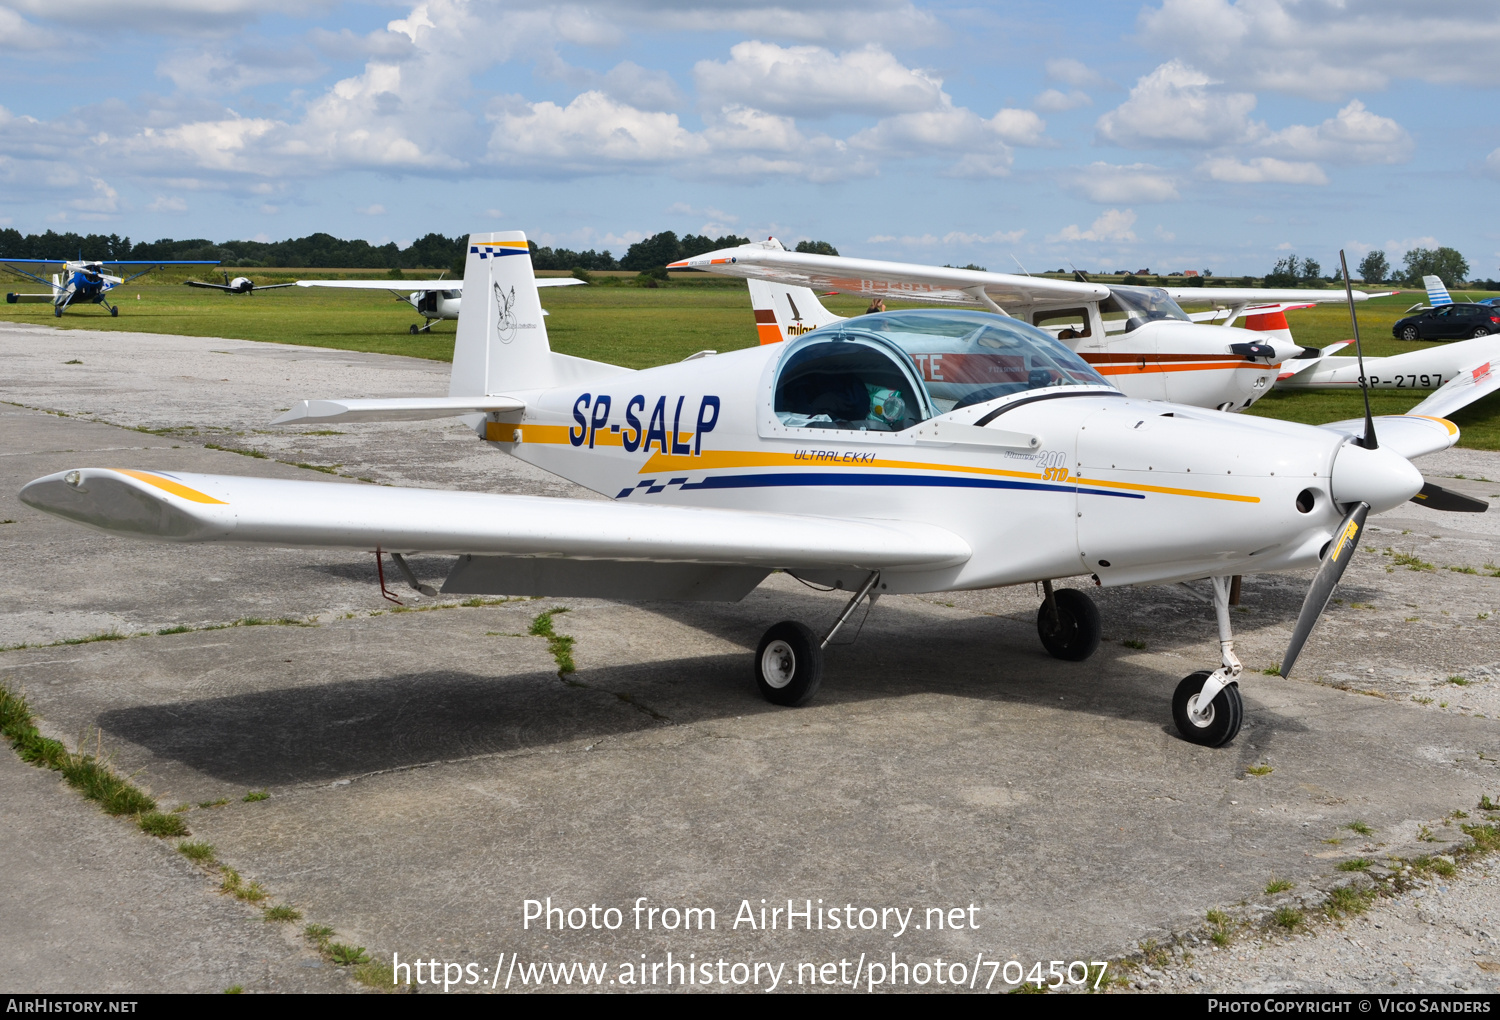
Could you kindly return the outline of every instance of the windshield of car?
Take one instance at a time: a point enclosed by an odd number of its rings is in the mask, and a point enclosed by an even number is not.
[[[1110,286],[1110,297],[1100,303],[1101,313],[1106,321],[1125,318],[1127,333],[1148,321],[1159,320],[1191,321],[1185,312],[1167,294],[1163,288],[1120,286]]]
[[[909,358],[937,414],[1023,391],[1061,387],[1109,384],[1078,356],[1045,331],[1010,317],[984,312],[942,309],[914,309],[871,314],[854,318],[809,334],[811,338],[825,332],[870,333],[894,345]]]

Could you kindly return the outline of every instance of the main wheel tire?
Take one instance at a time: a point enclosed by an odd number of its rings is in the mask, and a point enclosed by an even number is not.
[[[1208,670],[1201,670],[1183,678],[1174,692],[1172,704],[1174,723],[1185,740],[1209,747],[1220,747],[1232,741],[1239,731],[1243,720],[1243,703],[1237,684],[1230,684],[1221,689],[1212,701],[1207,720],[1201,724],[1190,716],[1190,710],[1194,707],[1205,682],[1213,673]]]
[[[1490,335],[1490,331],[1484,327],[1478,327],[1470,334],[1471,338],[1481,338]]]
[[[62,313],[62,308],[58,306],[54,305],[54,313],[55,317],[61,317]]]
[[[762,696],[772,703],[785,706],[800,705],[811,699],[821,684],[824,663],[823,651],[811,630],[800,622],[784,621],[774,625],[766,631],[757,648],[754,663],[756,682]]]
[[[1416,341],[1421,339],[1420,332],[1416,326],[1412,325],[1408,325],[1402,329],[1401,335],[1401,339],[1408,341]]]
[[[110,314],[113,318],[118,316],[118,307],[110,307]]]
[[[409,334],[415,335],[419,332],[418,328],[413,324],[409,326]]]
[[[1102,629],[1098,611],[1090,598],[1080,590],[1063,588],[1053,592],[1058,619],[1053,619],[1045,600],[1039,608],[1037,620],[1038,633],[1044,647],[1053,657],[1068,661],[1082,661],[1090,657],[1098,648]]]

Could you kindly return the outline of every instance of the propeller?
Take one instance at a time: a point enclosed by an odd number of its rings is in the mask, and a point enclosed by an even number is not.
[[[1365,435],[1357,441],[1364,448],[1373,450],[1378,448],[1369,398],[1369,389],[1362,358],[1362,351],[1350,277],[1344,252],[1341,248],[1339,256],[1354,337],[1359,370],[1359,380],[1364,400],[1366,425]]]
[[[1426,481],[1421,491],[1410,499],[1411,501],[1435,510],[1453,512],[1484,513],[1490,508],[1486,501],[1445,488]]]
[[[1342,520],[1329,546],[1302,606],[1291,640],[1280,668],[1280,676],[1288,676],[1309,635],[1324,611],[1339,580],[1354,556],[1370,507],[1369,503],[1357,502]]]

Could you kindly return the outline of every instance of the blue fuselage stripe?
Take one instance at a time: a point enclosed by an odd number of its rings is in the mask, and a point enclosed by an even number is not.
[[[1144,499],[1144,494],[1096,489],[1078,486],[984,478],[861,473],[816,473],[808,472],[710,476],[699,482],[689,482],[681,485],[681,490],[798,486],[874,486],[976,488],[1029,490],[1068,493],[1078,493],[1125,498]]]

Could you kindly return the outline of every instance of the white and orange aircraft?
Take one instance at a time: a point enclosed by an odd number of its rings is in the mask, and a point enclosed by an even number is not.
[[[635,371],[552,352],[523,233],[472,234],[465,271],[470,298],[459,320],[448,395],[300,402],[276,424],[465,417],[480,442],[610,497],[586,500],[81,466],[32,481],[20,493],[27,505],[116,535],[185,543],[224,542],[389,552],[412,586],[420,587],[403,555],[422,551],[456,556],[442,593],[572,596],[635,600],[740,600],[774,570],[853,593],[840,614],[816,633],[800,621],[781,621],[764,632],[753,658],[758,689],[776,705],[805,703],[822,682],[825,646],[865,599],[879,595],[1041,584],[1037,631],[1046,651],[1063,660],[1085,660],[1100,644],[1099,614],[1084,590],[1052,587],[1057,579],[1083,577],[1107,587],[1212,578],[1220,641],[1219,665],[1184,677],[1171,697],[1173,719],[1185,739],[1214,747],[1234,739],[1244,713],[1227,596],[1232,574],[1319,567],[1281,669],[1287,674],[1357,545],[1366,517],[1418,497],[1438,508],[1480,510],[1486,505],[1425,483],[1409,458],[1451,446],[1458,430],[1442,419],[1395,416],[1315,427],[1126,396],[1049,333],[1019,319],[979,309],[923,309],[862,316],[772,344]]]
[[[1280,312],[1314,303],[1347,300],[1341,291],[1168,288],[1112,285],[787,251],[776,238],[712,252],[670,264],[669,269],[694,269],[745,278],[761,285],[750,288],[761,342],[769,344],[842,319],[821,306],[815,290],[969,307],[1011,316],[1050,332],[1127,395],[1232,411],[1245,409],[1272,387],[1283,363],[1306,353],[1291,340]],[[1227,323],[1247,314],[1257,329],[1199,323],[1181,309],[1176,299],[1202,300],[1205,293],[1229,306]],[[1197,318],[1224,317],[1224,312],[1209,312]]]

